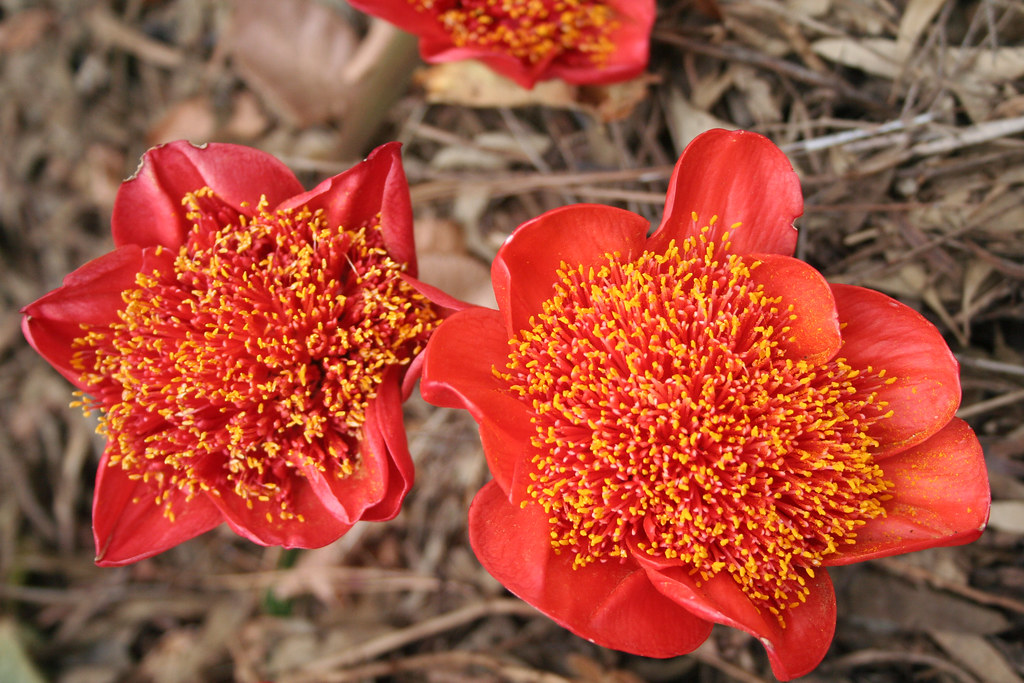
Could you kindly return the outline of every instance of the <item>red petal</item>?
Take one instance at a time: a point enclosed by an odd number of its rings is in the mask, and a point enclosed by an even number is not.
[[[174,514],[174,521],[166,516],[164,505],[155,503],[155,490],[142,481],[130,479],[121,466],[109,466],[109,445],[99,465],[93,504],[93,529],[96,551],[96,564],[100,566],[119,566],[132,563],[153,556],[218,526],[223,520],[218,510],[205,495],[198,495],[190,500],[177,490],[170,492],[169,501]]]
[[[552,296],[553,286],[559,279],[557,272],[563,262],[572,270],[580,266],[586,268],[607,262],[609,253],[619,252],[618,261],[635,260],[644,251],[644,240],[648,225],[645,219],[630,212],[606,206],[579,204],[551,210],[517,228],[499,250],[492,265],[492,281],[498,306],[511,332],[529,328],[529,318],[541,312],[543,302]]]
[[[616,82],[635,77],[644,71],[648,63],[650,36],[656,13],[656,3],[652,0],[611,0],[605,3],[616,13],[619,26],[608,38],[616,47],[607,57],[607,61],[597,66],[589,57],[569,52],[553,62],[544,73],[543,78],[559,78],[573,84],[603,84]]]
[[[387,468],[383,498],[360,514],[360,518],[369,521],[382,521],[394,518],[398,513],[406,495],[414,483],[414,465],[409,451],[402,409],[402,398],[400,392],[397,367],[382,382],[375,397],[368,406],[365,429],[367,433],[376,432],[380,435],[371,440],[375,447],[384,449]]]
[[[813,578],[805,577],[810,592],[805,603],[784,610],[785,629],[781,626],[775,616],[767,612],[759,611],[728,574],[722,573],[699,585],[686,569],[655,560],[642,551],[635,550],[633,556],[646,570],[651,581],[661,593],[702,618],[743,630],[758,638],[767,650],[775,676],[782,681],[805,675],[818,665],[828,650],[834,633],[836,621],[836,602],[831,580],[824,570],[818,571]]]
[[[109,325],[117,320],[117,311],[125,307],[122,292],[135,286],[136,276],[142,270],[151,271],[157,264],[173,258],[168,250],[159,255],[152,250],[143,250],[132,245],[118,249],[85,264],[65,277],[62,286],[50,292],[22,309],[22,330],[28,342],[67,379],[80,388],[89,389],[79,382],[81,371],[71,367],[72,342],[83,335],[82,325]]]
[[[553,53],[536,63],[531,63],[506,52],[472,45],[457,47],[452,44],[450,35],[445,34],[440,36],[423,36],[420,43],[421,58],[430,63],[445,63],[472,59],[482,63],[499,75],[514,82],[524,89],[532,89],[538,80],[552,77],[548,69],[557,55]]]
[[[877,423],[870,433],[882,445],[875,457],[880,459],[923,441],[949,423],[959,405],[961,397],[958,364],[938,330],[916,311],[881,293],[860,287],[836,284],[831,286],[837,305],[844,343],[839,355],[856,368],[884,369],[888,378],[896,378],[895,382],[878,390],[877,394],[894,413],[891,418]]]
[[[834,357],[841,345],[841,335],[835,301],[828,283],[818,271],[802,261],[786,256],[770,254],[757,254],[750,258],[762,263],[751,272],[753,280],[764,287],[766,294],[771,297],[781,297],[780,307],[784,310],[788,305],[793,307],[789,342],[779,344],[793,360],[801,359],[818,365]]]
[[[885,503],[886,516],[868,521],[857,533],[856,543],[827,558],[828,565],[841,565],[929,548],[964,544],[977,540],[987,523],[991,498],[982,448],[975,434],[963,420],[953,419],[946,427],[921,444],[884,460],[881,464],[886,480],[892,482],[891,494],[893,498]]]
[[[451,38],[442,28],[440,23],[435,19],[434,15],[423,11],[407,0],[349,0],[348,4],[356,9],[384,20],[416,36],[451,45]]]
[[[803,202],[799,180],[786,156],[766,137],[747,131],[711,130],[695,138],[685,149],[677,162],[670,182],[663,221],[651,239],[651,250],[663,251],[670,240],[681,242],[687,237],[698,234],[701,228],[717,217],[711,233],[714,241],[720,241],[723,233],[728,232],[732,251],[739,254],[762,253],[793,254],[798,236],[792,224],[803,213]],[[697,223],[692,220],[693,213],[698,216]]]
[[[415,248],[413,239],[411,199],[400,156],[400,144],[396,142],[383,145],[369,154],[365,160],[350,169],[324,181],[308,192],[292,197],[275,208],[279,209],[308,207],[312,210],[323,209],[329,225],[352,229],[380,224],[388,253],[397,262],[407,264],[406,272],[411,276],[416,276]]]
[[[320,548],[336,540],[350,529],[354,521],[331,487],[332,483],[314,466],[310,465],[294,471],[281,485],[287,489],[287,512],[294,516],[287,519],[281,517],[281,503],[275,500],[261,501],[253,497],[243,498],[235,493],[231,484],[227,483],[219,490],[211,491],[210,499],[217,507],[232,530],[255,543],[266,546],[277,545],[287,548]],[[359,513],[366,507],[359,502],[345,499],[344,503],[355,506]],[[375,462],[366,468],[380,470],[384,465]],[[208,481],[214,477],[207,474]]]
[[[112,231],[115,245],[164,246],[175,249],[182,244],[191,225],[182,202],[184,195],[209,186],[219,198],[237,211],[249,214],[259,201],[264,195],[271,207],[304,189],[286,166],[271,155],[250,147],[215,142],[198,148],[186,141],[176,141],[150,149],[144,154],[140,168],[132,178],[122,184],[115,200],[112,217]]]
[[[470,509],[469,521],[470,541],[476,555],[487,571],[512,592],[572,632],[602,646],[651,657],[670,657],[692,651],[707,638],[712,625],[657,594],[641,569],[631,562],[596,562],[579,569],[572,569],[573,560],[568,553],[558,555],[552,550],[546,513],[537,504],[523,507],[511,504],[496,482],[490,482],[477,494]]]
[[[502,487],[508,490],[517,461],[534,432],[527,407],[509,392],[504,382],[494,375],[493,368],[504,368],[509,354],[508,334],[499,311],[475,307],[456,313],[442,323],[433,334],[425,350],[421,391],[425,400],[437,406],[467,409],[481,428],[481,436],[489,468]]]
[[[302,467],[302,476],[293,476],[288,511],[302,515],[303,519],[279,520],[273,506],[250,500],[251,505],[227,491],[216,500],[236,533],[262,544],[309,548],[320,547],[336,540],[359,520],[386,520],[396,515],[413,481],[413,464],[406,444],[396,368],[382,381],[375,399],[369,404],[363,432],[364,437],[357,466],[351,475],[339,478],[324,474],[314,466]],[[267,512],[275,522],[267,522]]]
[[[374,2],[355,0],[350,3],[353,7],[385,20],[419,37],[421,55],[425,61],[434,63],[473,59],[483,62],[496,72],[516,82],[525,88],[531,88],[539,79],[560,78],[571,83],[581,84],[614,82],[640,74],[646,66],[649,48],[649,38],[655,12],[655,3],[651,0],[616,0],[607,3],[617,14],[616,20],[620,27],[608,37],[615,47],[605,63],[596,66],[588,56],[576,53],[552,54],[546,59],[533,64],[502,49],[470,45],[458,48],[433,13],[421,12],[406,0]]]

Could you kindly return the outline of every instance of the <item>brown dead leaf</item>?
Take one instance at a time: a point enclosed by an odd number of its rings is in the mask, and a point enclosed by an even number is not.
[[[89,195],[95,205],[108,210],[113,206],[115,197],[124,178],[124,172],[126,160],[123,152],[109,145],[97,142],[93,144],[87,149],[85,163],[81,165],[77,172],[81,174],[82,182],[87,186]]]
[[[339,13],[322,4],[308,0],[292,0],[286,3],[275,0],[234,0],[232,20],[226,35],[227,47],[242,78],[280,115],[296,126],[306,126],[323,122],[342,114],[349,105],[349,89],[344,79],[339,78],[359,42],[356,32]]]
[[[467,252],[463,231],[455,221],[425,217],[416,221],[415,234],[418,251],[419,279],[442,290],[459,299],[479,306],[496,307],[491,285],[490,270],[484,263]]]
[[[200,144],[210,141],[214,135],[217,121],[212,105],[206,96],[197,96],[176,103],[151,127],[146,136],[147,145],[152,146],[175,140],[188,140],[195,144]]]
[[[238,93],[233,97],[230,117],[225,125],[225,133],[231,137],[243,140],[253,140],[269,127],[268,118],[255,95],[248,91],[243,91]]]
[[[430,253],[465,253],[465,242],[459,225],[453,221],[429,217],[416,219],[415,226],[415,238],[418,254],[422,255]]]
[[[55,16],[53,12],[47,9],[35,8],[21,11],[14,14],[0,23],[0,54],[17,52],[30,49],[40,42],[48,29],[52,27],[55,21]]]
[[[419,279],[444,291],[456,298],[469,303],[490,308],[496,307],[490,280],[490,269],[479,260],[467,254],[449,253],[422,254],[418,259],[419,269]]]

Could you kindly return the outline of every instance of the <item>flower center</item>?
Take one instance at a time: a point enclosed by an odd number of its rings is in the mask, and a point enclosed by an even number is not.
[[[330,477],[345,477],[355,472],[367,407],[388,369],[405,365],[420,351],[439,318],[430,304],[399,276],[405,267],[388,257],[379,224],[352,229],[327,224],[322,213],[303,209],[268,212],[263,201],[253,217],[236,214],[205,188],[184,197],[194,227],[176,255],[158,249],[164,265],[137,275],[135,287],[122,293],[125,306],[110,326],[88,327],[76,343],[75,364],[94,397],[84,405],[102,410],[100,431],[109,437],[110,464],[153,484],[169,518],[174,519],[166,495],[175,488],[191,498],[202,491],[270,504],[282,520],[298,516],[289,511],[289,480],[314,467]]]
[[[508,53],[531,64],[545,63],[564,55],[574,55],[598,66],[603,65],[614,48],[610,35],[619,25],[614,12],[605,2],[589,0],[407,0],[422,11],[431,13],[457,47],[480,47]]]
[[[882,515],[888,484],[871,454],[878,445],[867,430],[889,414],[875,391],[888,380],[883,370],[854,369],[840,357],[816,366],[787,356],[779,344],[787,339],[793,310],[753,281],[750,272],[760,265],[707,241],[706,231],[658,254],[647,252],[632,263],[619,263],[615,253],[599,268],[568,270],[564,263],[553,295],[527,329],[512,340],[507,368],[495,370],[532,409],[536,431],[528,495],[550,515],[553,548],[573,554],[575,567],[628,556],[631,548],[688,569],[700,583],[726,571],[755,603],[777,615],[807,598],[806,580],[825,557],[851,541],[866,520]]]

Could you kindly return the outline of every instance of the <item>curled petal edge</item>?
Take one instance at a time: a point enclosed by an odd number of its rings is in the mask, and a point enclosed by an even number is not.
[[[659,594],[637,564],[628,561],[595,563],[575,569],[569,553],[558,554],[551,548],[547,514],[537,505],[522,506],[513,503],[493,480],[479,492],[471,505],[469,524],[471,546],[484,567],[508,589],[570,631],[601,646],[651,657],[670,657],[691,652],[707,638],[713,625]]]

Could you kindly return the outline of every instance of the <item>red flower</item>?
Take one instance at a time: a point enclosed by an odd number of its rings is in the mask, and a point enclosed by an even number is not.
[[[418,363],[411,365],[438,320],[439,310],[417,291],[428,289],[416,282],[409,195],[396,143],[378,149],[363,163],[306,193],[287,167],[263,152],[235,145],[213,144],[200,148],[178,141],[148,151],[136,176],[121,185],[111,218],[115,250],[73,271],[61,286],[24,309],[23,330],[31,345],[88,398],[82,404],[101,413],[100,431],[109,438],[98,472],[93,510],[98,565],[123,565],[154,555],[227,521],[233,530],[259,544],[317,548],[338,539],[358,520],[386,520],[396,515],[414,476],[402,423],[401,405],[418,373]]]
[[[539,80],[558,78],[573,84],[604,84],[625,80],[639,75],[646,67],[649,54],[649,38],[656,11],[655,0],[507,0],[501,3],[487,0],[349,0],[353,7],[383,19],[420,38],[420,52],[426,61],[434,63],[470,59],[482,61],[495,71],[529,89]]]
[[[750,632],[766,646],[776,676],[786,680],[814,669],[829,647],[835,625],[835,597],[826,567],[976,539],[986,523],[990,498],[980,443],[966,424],[953,416],[961,397],[957,364],[937,330],[915,311],[879,293],[855,286],[828,284],[814,268],[791,257],[797,236],[791,222],[803,211],[799,182],[783,154],[762,136],[714,130],[696,139],[681,156],[671,181],[664,220],[650,238],[642,217],[610,207],[581,205],[551,211],[521,226],[500,249],[491,272],[499,310],[468,308],[443,321],[426,348],[422,391],[431,403],[468,409],[477,421],[493,480],[478,493],[469,512],[470,540],[481,563],[510,590],[572,631],[603,646],[653,657],[675,656],[697,648],[716,621]]]

